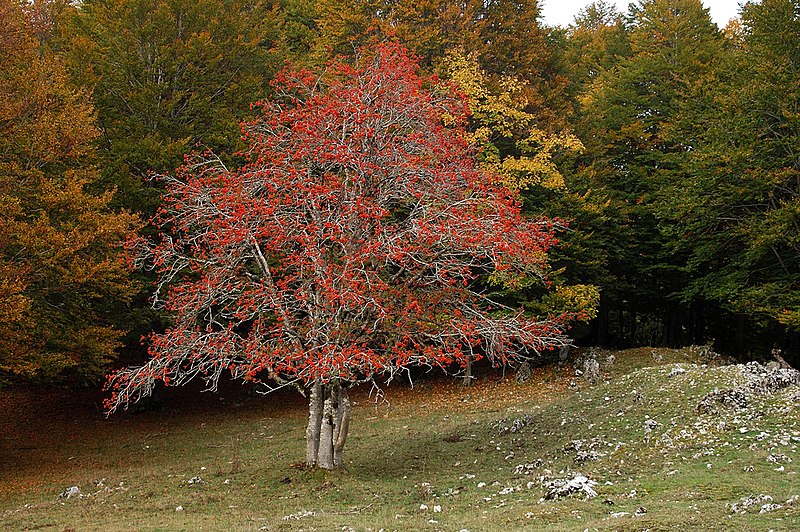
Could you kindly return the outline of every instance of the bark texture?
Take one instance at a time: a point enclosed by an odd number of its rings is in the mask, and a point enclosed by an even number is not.
[[[317,381],[312,385],[309,400],[309,419],[306,432],[307,450],[307,463],[310,467],[316,465],[319,450],[320,434],[323,410],[323,386]]]
[[[473,365],[474,355],[471,353],[466,356],[466,361],[462,383],[463,387],[468,387],[473,384],[472,365]]]
[[[341,386],[339,380],[323,385],[317,382],[312,388],[309,403],[309,423],[306,431],[307,445],[307,464],[325,469],[333,469],[341,466],[343,462],[343,451],[348,434],[351,415],[351,406],[347,389]]]

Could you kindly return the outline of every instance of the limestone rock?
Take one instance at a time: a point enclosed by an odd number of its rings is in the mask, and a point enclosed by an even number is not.
[[[598,483],[577,472],[572,478],[554,479],[545,483],[545,486],[548,490],[545,499],[550,500],[566,497],[576,493],[581,493],[585,494],[586,498],[592,498],[597,496],[597,492],[592,488]]]

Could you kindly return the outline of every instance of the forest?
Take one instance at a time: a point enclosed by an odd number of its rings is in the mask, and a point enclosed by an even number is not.
[[[576,345],[613,347],[706,345],[742,360],[766,359],[775,347],[797,367],[800,343],[800,0],[744,2],[739,18],[718,29],[699,0],[637,0],[624,14],[603,0],[585,6],[567,28],[543,25],[537,0],[355,0],[0,0],[0,383],[101,385],[108,373],[186,348],[184,362],[195,355],[182,324],[218,312],[202,341],[211,350],[223,331],[250,339],[285,316],[308,318],[325,305],[258,307],[253,294],[224,278],[209,292],[182,290],[208,279],[180,250],[220,225],[216,211],[185,210],[187,204],[202,206],[208,186],[231,196],[229,212],[291,217],[289,191],[308,182],[286,179],[260,203],[239,201],[262,160],[296,177],[299,153],[312,145],[322,157],[310,172],[330,177],[366,160],[325,159],[332,148],[309,131],[306,143],[280,137],[280,128],[296,132],[320,117],[337,116],[382,69],[407,87],[380,100],[415,131],[400,148],[418,167],[423,192],[387,191],[390,213],[363,208],[357,219],[413,219],[414,232],[376,233],[385,245],[377,251],[366,235],[352,252],[368,258],[359,267],[394,261],[394,270],[353,280],[336,295],[342,306],[366,304],[341,295],[382,282],[383,312],[393,313],[392,324],[356,333],[341,324],[339,349],[319,356],[358,359],[352,376],[338,365],[336,380],[361,379],[366,367],[391,370],[419,363],[467,368],[481,356],[501,364],[518,362],[507,350],[536,341],[532,353],[573,341]],[[290,348],[273,348],[271,361],[232,362],[224,357],[193,366],[193,374],[254,378],[263,371],[278,380],[315,365]],[[413,270],[430,249],[407,250],[452,228],[438,225],[428,214],[448,201],[465,204],[479,196],[474,205],[459,212],[459,221],[470,236],[449,235],[461,262]],[[302,246],[291,255],[277,244],[300,246],[267,223],[262,269],[302,270]],[[459,189],[436,169],[474,158],[476,167],[451,170],[468,182]],[[298,101],[316,102],[315,79],[324,79],[327,102],[303,115]],[[146,378],[168,381],[187,368],[163,363]],[[442,320],[461,325],[458,339],[432,332]],[[485,299],[470,307],[457,287],[462,283]],[[386,280],[413,276],[415,289],[401,291]],[[401,335],[401,326],[428,330],[422,342]],[[133,379],[145,392],[142,374],[115,373],[110,383]],[[477,213],[490,212],[504,221],[484,228]],[[430,201],[416,219],[412,196]],[[305,287],[306,277],[292,275],[284,283]],[[180,309],[210,294],[222,299]],[[359,143],[383,142],[377,133],[357,139]],[[145,248],[151,262],[144,269],[137,253]],[[172,303],[159,304],[161,292],[173,294]],[[501,257],[480,246],[491,240]],[[312,371],[305,382],[328,378]],[[491,173],[500,184],[480,182]],[[212,263],[207,253],[190,259]],[[405,242],[396,252],[388,243]]]

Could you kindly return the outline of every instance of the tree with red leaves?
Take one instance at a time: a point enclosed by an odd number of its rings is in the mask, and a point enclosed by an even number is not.
[[[554,221],[524,219],[515,195],[478,166],[464,130],[467,108],[464,98],[434,79],[420,77],[416,64],[399,45],[385,44],[351,63],[331,63],[323,75],[287,70],[275,79],[276,98],[257,104],[261,118],[244,125],[249,162],[240,170],[229,170],[211,154],[189,162],[176,177],[167,177],[166,204],[157,220],[164,232],[157,244],[141,240],[132,243],[138,265],[156,269],[160,280],[153,301],[173,314],[173,327],[150,338],[150,360],[141,367],[122,370],[109,377],[110,412],[151,393],[157,381],[177,386],[199,376],[213,390],[222,374],[253,381],[270,379],[282,384],[295,384],[310,392],[307,444],[307,464],[329,469],[340,465],[351,416],[347,388],[357,382],[385,380],[412,365],[439,367],[463,366],[470,357],[486,357],[496,364],[508,364],[568,341],[562,332],[567,315],[536,318],[490,299],[486,285],[520,286],[545,277],[547,249],[554,243]]]

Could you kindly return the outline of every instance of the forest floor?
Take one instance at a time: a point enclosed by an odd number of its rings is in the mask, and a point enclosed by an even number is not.
[[[613,353],[616,363],[604,368],[602,383],[588,385],[572,366],[537,368],[527,382],[517,383],[511,374],[487,373],[468,389],[448,378],[420,377],[412,390],[406,383],[389,386],[377,400],[367,387],[353,391],[353,418],[344,469],[333,472],[303,469],[306,400],[290,389],[262,397],[232,383],[216,394],[198,394],[196,389],[167,390],[160,410],[103,417],[99,392],[16,388],[0,390],[0,529],[15,530],[536,530],[800,530],[800,386],[788,373],[768,372],[761,366],[727,365],[700,348],[680,350],[639,349]],[[605,364],[610,352],[597,352],[598,361]],[[74,486],[80,491],[69,497],[59,495]]]

